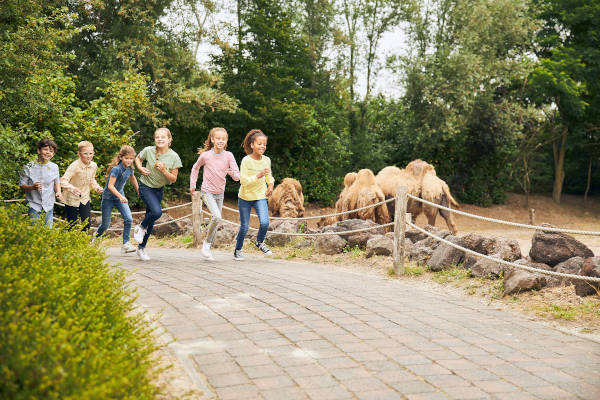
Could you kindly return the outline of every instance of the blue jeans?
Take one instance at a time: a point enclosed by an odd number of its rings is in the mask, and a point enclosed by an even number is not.
[[[154,188],[147,186],[140,182],[139,185],[139,192],[140,196],[146,205],[146,213],[144,218],[140,225],[147,230],[142,243],[137,247],[141,248],[145,248],[149,237],[153,229],[154,222],[161,217],[162,213],[161,204],[163,197],[164,187]]]
[[[111,214],[114,207],[117,208],[123,218],[124,223],[123,230],[123,243],[129,242],[132,222],[132,215],[129,207],[127,203],[121,203],[119,199],[115,197],[110,199],[102,198],[101,205],[102,217],[102,221],[97,231],[96,236],[100,236],[110,227],[111,219]]]
[[[43,213],[44,215],[44,221],[46,225],[50,228],[52,228],[53,224],[53,209],[47,212],[42,209],[41,211],[38,211],[30,207],[28,209],[28,214],[32,220],[37,221]]]
[[[253,206],[259,219],[259,224],[260,224],[257,236],[257,242],[261,243],[264,241],[269,225],[268,203],[266,199],[255,200],[253,201],[248,201],[238,198],[238,206],[240,217],[240,228],[237,236],[236,245],[236,250],[242,249],[244,239],[249,227],[251,209]]]

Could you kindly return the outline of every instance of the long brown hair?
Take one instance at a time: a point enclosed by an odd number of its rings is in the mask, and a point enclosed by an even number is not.
[[[259,129],[251,129],[247,134],[243,141],[242,145],[247,155],[252,154],[253,150],[252,151],[251,145],[255,140],[255,139],[259,137],[263,137],[268,138],[266,134],[265,134]]]
[[[112,168],[119,164],[119,163],[124,156],[128,155],[132,155],[134,158],[136,155],[136,153],[133,147],[128,145],[123,145],[120,149],[119,153],[115,156],[108,166],[107,169],[106,174],[106,178],[108,181]],[[132,174],[134,172],[133,167],[133,162],[132,164],[129,168],[133,169],[132,170]]]
[[[212,128],[209,132],[209,135],[204,143],[204,147],[200,148],[198,148],[198,153],[199,155],[206,151],[210,150],[214,146],[213,137],[214,134],[220,131],[224,132],[228,137],[228,134],[225,128],[219,127],[214,127],[216,128]],[[225,150],[227,147],[227,145],[225,145]]]

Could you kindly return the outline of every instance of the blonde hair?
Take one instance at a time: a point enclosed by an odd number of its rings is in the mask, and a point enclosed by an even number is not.
[[[266,134],[265,134],[259,129],[251,129],[247,134],[243,141],[242,145],[247,155],[252,154],[253,151],[250,144],[254,143],[255,139],[259,137],[263,137],[268,138]]]
[[[91,142],[87,141],[80,141],[78,144],[78,152],[83,151],[81,150],[87,147],[92,147],[93,149],[93,144]]]
[[[206,151],[210,150],[214,146],[213,137],[214,134],[221,131],[225,133],[228,137],[228,132],[224,129],[226,128],[219,127],[215,127],[210,130],[207,138],[204,144],[204,147],[200,148],[198,148],[198,153],[199,155]],[[225,144],[225,149],[227,148],[227,144]]]
[[[154,137],[155,137],[157,133],[164,133],[169,137],[170,141],[171,141],[172,141],[172,137],[171,133],[169,129],[165,127],[160,127],[162,128],[157,128],[154,133]],[[155,158],[157,162],[159,157],[159,156],[157,147],[155,145]],[[169,142],[168,146],[170,147],[170,142]]]
[[[107,168],[106,174],[106,178],[108,181],[112,168],[119,164],[122,158],[128,155],[132,155],[134,158],[136,155],[136,153],[133,147],[128,145],[123,145],[120,149],[119,153],[116,155],[110,163]],[[128,168],[132,168],[132,173],[134,172],[133,165],[133,164]]]

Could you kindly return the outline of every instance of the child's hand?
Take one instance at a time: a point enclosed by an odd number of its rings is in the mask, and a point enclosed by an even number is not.
[[[273,189],[273,185],[268,185],[266,193],[266,197],[270,197],[272,195]]]
[[[41,191],[42,189],[42,183],[39,181],[37,181],[33,183],[33,189],[36,190]]]
[[[225,171],[227,175],[234,177],[233,176],[233,170],[231,168],[227,168]]]
[[[270,174],[271,171],[270,168],[265,168],[257,174],[257,177],[260,178],[264,177],[265,175]]]
[[[59,201],[64,202],[64,200],[62,194],[63,193],[56,193],[56,197]]]
[[[80,196],[81,196],[82,193],[81,192],[78,188],[74,188],[73,190],[72,188],[72,191],[75,195]]]
[[[140,173],[145,176],[151,175],[150,174],[150,170],[146,169],[148,168],[143,167],[139,169]]]
[[[190,195],[193,196],[196,190],[195,188],[190,188],[189,191],[190,191]]]
[[[128,201],[126,197],[125,196],[121,196],[120,198],[120,202],[123,203],[128,203]]]
[[[166,169],[165,166],[166,165],[162,162],[156,162],[154,165],[154,167],[158,169],[160,172],[164,174]]]
[[[99,187],[97,188],[96,189],[96,193],[100,194],[103,193],[103,188]]]

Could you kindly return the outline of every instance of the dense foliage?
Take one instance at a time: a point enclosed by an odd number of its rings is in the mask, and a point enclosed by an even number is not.
[[[598,174],[599,130],[600,5],[585,0],[297,0],[228,0],[72,1],[8,0],[0,4],[0,155],[8,162],[0,164],[0,197],[16,197],[16,172],[33,154],[33,143],[42,136],[51,136],[60,144],[56,160],[62,171],[75,157],[75,144],[84,138],[96,144],[97,161],[102,168],[122,143],[135,144],[138,150],[151,143],[154,127],[167,124],[174,134],[173,148],[181,155],[184,166],[172,193],[186,191],[189,171],[211,126],[224,126],[230,133],[229,147],[239,162],[244,155],[240,143],[248,130],[259,127],[270,137],[267,153],[272,159],[275,179],[291,176],[301,180],[307,200],[329,203],[337,196],[344,173],[368,167],[376,173],[385,165],[403,166],[416,157],[431,162],[459,200],[481,204],[500,203],[508,190],[551,192],[557,202],[562,192],[593,194],[600,189]],[[395,99],[377,94],[377,74],[383,67],[394,74],[385,84],[397,87]],[[383,54],[380,44],[393,32],[406,46],[392,54]],[[196,62],[199,46],[213,43],[209,70]],[[218,12],[229,15],[228,22],[215,23]],[[226,191],[235,193],[238,184],[231,184]]]
[[[105,255],[97,248],[89,245],[89,236],[80,231],[70,231],[57,227],[50,229],[40,223],[32,224],[19,207],[0,207],[0,366],[0,399],[153,399],[158,391],[151,382],[156,373],[152,357],[155,347],[149,321],[134,310],[133,293],[127,287],[125,273],[104,264]]]

